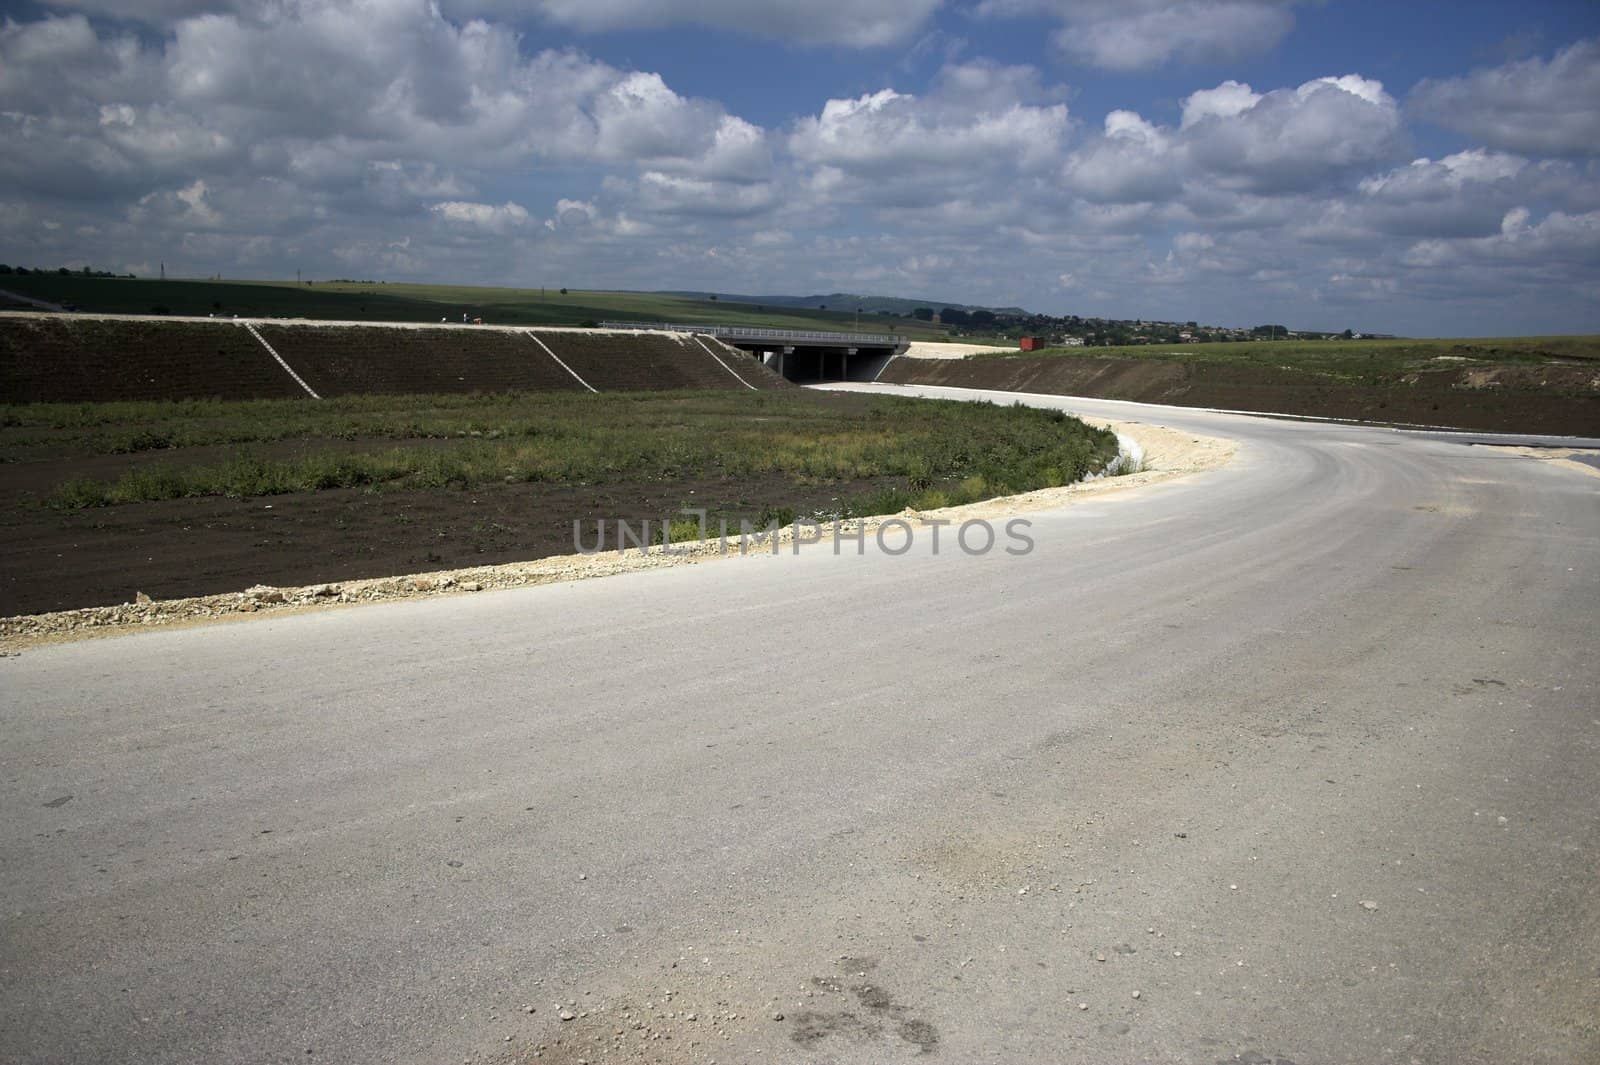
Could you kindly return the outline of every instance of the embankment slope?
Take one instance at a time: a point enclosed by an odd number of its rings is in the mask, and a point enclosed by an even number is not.
[[[1586,436],[1600,434],[1600,370],[1584,365],[1457,367],[1399,375],[1392,380],[1370,383],[1299,371],[1258,366],[1129,359],[1048,356],[1007,358],[894,360],[879,378],[880,382],[1081,396],[1195,407],[1476,430]]]
[[[647,391],[792,387],[778,375],[737,350],[709,338],[654,332],[545,329],[455,325],[424,326],[314,323],[259,320],[249,323],[318,396],[528,391]],[[306,397],[306,392],[239,320],[184,319],[0,313],[0,402],[100,402],[121,400],[254,399]]]

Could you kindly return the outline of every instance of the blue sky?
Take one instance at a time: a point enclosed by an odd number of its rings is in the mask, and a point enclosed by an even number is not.
[[[1600,331],[1600,5],[1587,0],[1516,4],[1258,0],[689,0],[49,0],[0,6],[0,261],[238,277],[350,277],[502,284],[807,294],[840,290],[1027,307],[1048,312],[1449,335]]]

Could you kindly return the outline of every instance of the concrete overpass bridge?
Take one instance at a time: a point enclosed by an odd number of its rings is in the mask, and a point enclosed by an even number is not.
[[[904,335],[791,330],[703,324],[620,322],[600,322],[600,328],[616,330],[646,330],[707,335],[747,352],[791,381],[874,381],[893,357],[906,351],[910,340]]]

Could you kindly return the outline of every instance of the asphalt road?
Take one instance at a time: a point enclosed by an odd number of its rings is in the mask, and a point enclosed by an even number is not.
[[[563,585],[299,615],[33,649],[0,660],[0,1060],[7,1062],[435,1062],[538,1061],[897,1062],[1573,1063],[1600,1059],[1600,478],[1438,437],[1088,401],[1065,406],[1237,438],[1241,452],[1228,468],[1031,516],[1032,553],[968,555],[920,536],[911,552],[738,559]]]

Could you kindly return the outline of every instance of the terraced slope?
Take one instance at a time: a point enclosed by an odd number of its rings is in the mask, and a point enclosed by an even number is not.
[[[0,315],[0,402],[80,402],[119,399],[138,400],[181,399],[216,397],[225,399],[290,398],[305,394],[245,329],[231,322],[96,319],[49,315]]]
[[[320,395],[377,394],[425,394],[466,392],[537,391],[583,391],[582,387],[535,343],[520,332],[462,326],[419,328],[262,324],[259,331]]]
[[[740,379],[757,388],[782,387],[786,382],[748,356],[708,338],[701,338],[706,347],[688,335],[653,333],[612,333],[561,331],[538,331],[536,335],[564,362],[600,392],[678,389],[743,389]],[[715,351],[728,368],[720,364],[705,348]]]
[[[745,354],[711,339],[648,333],[508,329],[470,326],[416,327],[256,322],[259,333],[319,395],[481,393],[516,391],[586,391],[573,372],[598,391],[743,390],[740,378],[757,388],[793,387]],[[239,321],[3,313],[0,317],[0,402],[89,402],[125,399],[298,398],[306,394]]]

